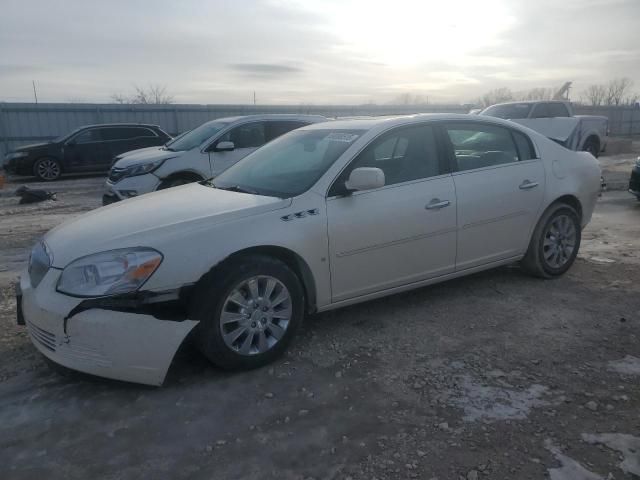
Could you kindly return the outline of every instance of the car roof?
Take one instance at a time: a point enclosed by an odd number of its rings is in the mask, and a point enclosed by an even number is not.
[[[233,123],[238,121],[255,120],[308,120],[316,122],[325,121],[329,120],[325,117],[320,115],[298,114],[253,114],[249,115],[245,115],[219,118],[209,121],[212,122],[218,122]]]
[[[514,127],[514,123],[491,117],[478,117],[478,115],[443,113],[427,113],[421,114],[394,116],[375,117],[340,119],[333,121],[328,124],[313,124],[301,128],[301,130],[318,129],[324,129],[366,130],[364,131],[383,129],[396,126],[409,125],[416,122],[433,120],[448,121],[461,120],[479,123],[494,123]]]
[[[152,124],[138,123],[105,123],[103,124],[98,124],[84,125],[78,128],[82,129],[86,128],[107,127],[143,127],[156,128],[160,128],[159,125]]]
[[[515,101],[503,102],[488,106],[487,108],[494,106],[501,105],[506,105],[527,104],[550,103],[556,103],[567,104],[571,102],[564,100],[524,100],[522,101]]]

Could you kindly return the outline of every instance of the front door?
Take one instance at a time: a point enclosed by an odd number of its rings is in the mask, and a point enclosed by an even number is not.
[[[69,172],[76,171],[89,171],[100,170],[99,166],[110,162],[110,153],[99,128],[91,128],[81,132],[65,144],[63,152],[65,170]]]
[[[440,152],[434,129],[427,125],[400,128],[381,136],[364,149],[338,178],[329,192],[327,205],[332,291],[332,300],[335,302],[403,285],[452,272],[455,266],[456,244],[456,198],[453,180]],[[374,190],[355,192],[347,196],[336,195],[352,170],[358,167],[378,167],[385,173],[385,186]]]
[[[461,270],[519,256],[525,253],[542,204],[545,185],[544,167],[527,136],[521,132],[500,126],[473,122],[452,122],[446,124],[445,129],[451,146],[456,170],[453,175],[457,195],[458,239],[456,270]]]

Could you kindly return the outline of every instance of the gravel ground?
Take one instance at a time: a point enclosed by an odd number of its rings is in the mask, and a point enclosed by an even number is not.
[[[59,193],[57,202],[20,206],[15,198],[0,194],[0,463],[3,479],[171,478],[384,479],[554,479],[558,480],[629,479],[640,477],[640,203],[624,191],[605,192],[585,233],[580,257],[566,276],[548,282],[525,276],[515,265],[308,318],[289,354],[269,367],[246,373],[228,374],[213,368],[187,345],[179,352],[164,387],[156,389],[50,370],[21,327],[16,326],[12,283],[25,262],[29,246],[50,227],[99,205],[103,178],[79,177],[46,185]]]

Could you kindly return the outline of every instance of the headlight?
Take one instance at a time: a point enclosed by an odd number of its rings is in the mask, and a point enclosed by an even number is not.
[[[14,153],[9,153],[5,156],[5,160],[10,160],[19,158],[23,158],[28,156],[28,152],[12,152]]]
[[[163,257],[159,252],[150,248],[138,247],[129,249],[119,249],[91,255],[76,260],[65,267],[57,285],[57,291],[70,295],[80,297],[96,297],[133,292],[140,288],[155,271],[162,261]]]
[[[136,165],[126,168],[124,176],[128,177],[141,175],[152,172],[158,168],[163,164],[166,159],[159,160],[139,165]]]

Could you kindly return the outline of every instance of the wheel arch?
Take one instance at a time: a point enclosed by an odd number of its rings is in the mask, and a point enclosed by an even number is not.
[[[236,261],[244,256],[255,255],[262,255],[277,259],[281,261],[291,268],[299,279],[304,292],[306,303],[305,309],[307,313],[314,313],[316,309],[317,298],[315,281],[311,269],[305,260],[297,253],[285,247],[272,245],[264,245],[245,248],[237,251],[229,255],[214,266],[197,281],[196,285],[210,276],[222,270],[231,263]]]
[[[167,183],[177,179],[182,179],[182,178],[190,180],[194,182],[204,180],[203,176],[195,171],[189,170],[179,170],[181,171],[174,172],[161,179],[161,181],[156,189],[156,190],[160,190],[166,187]]]
[[[52,159],[56,161],[60,167],[61,172],[65,172],[65,168],[64,163],[61,158],[55,155],[49,153],[45,153],[34,158],[34,159],[31,166],[31,170],[35,173],[35,169],[36,165],[40,160],[47,159],[47,158]]]
[[[602,146],[601,141],[599,136],[595,131],[594,133],[593,131],[588,133],[579,149],[583,151],[586,145],[591,141],[595,142],[597,146],[597,152],[599,153]]]
[[[577,213],[581,224],[583,220],[583,210],[582,205],[579,199],[575,195],[569,194],[565,194],[560,196],[550,203],[545,209],[540,216],[540,218],[553,206],[557,204],[562,203],[566,204],[572,207]]]

